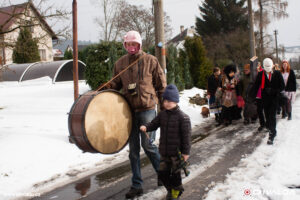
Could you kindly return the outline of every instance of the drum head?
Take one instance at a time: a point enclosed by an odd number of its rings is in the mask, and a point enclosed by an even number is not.
[[[95,96],[91,101],[88,106],[87,110],[85,114],[85,129],[87,137],[92,147],[101,153],[106,154],[110,154],[115,153],[121,150],[127,143],[131,132],[132,126],[132,113],[129,105],[124,97],[119,93],[115,91],[102,91]]]

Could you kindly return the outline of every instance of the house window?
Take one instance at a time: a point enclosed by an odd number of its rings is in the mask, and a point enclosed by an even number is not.
[[[39,49],[39,53],[41,61],[46,61],[46,50],[44,49]]]

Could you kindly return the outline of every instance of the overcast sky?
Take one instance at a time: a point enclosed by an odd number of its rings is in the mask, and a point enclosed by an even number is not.
[[[274,22],[269,26],[268,31],[269,33],[273,33],[274,29],[278,30],[278,43],[287,46],[300,46],[300,25],[299,27],[300,14],[299,10],[300,6],[300,0],[288,0],[289,4],[287,11],[289,13],[289,17],[285,19],[278,21]],[[194,26],[196,16],[199,16],[199,12],[198,8],[202,1],[203,0],[164,0],[164,9],[171,18],[171,25],[173,29],[173,36],[179,33],[180,25],[184,25],[186,27]],[[79,40],[90,40],[95,42],[99,41],[100,35],[100,30],[98,26],[94,23],[94,18],[101,15],[101,11],[98,7],[93,4],[94,0],[77,0],[78,6],[78,34]],[[152,0],[127,0],[130,4],[140,5],[151,8],[152,6]],[[64,6],[69,9],[73,8],[72,7],[72,0],[51,0],[51,2],[55,2]],[[12,3],[17,3],[24,2],[24,0],[11,0]]]

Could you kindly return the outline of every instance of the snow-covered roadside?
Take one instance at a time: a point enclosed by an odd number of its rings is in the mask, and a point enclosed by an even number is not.
[[[293,105],[292,121],[280,120],[277,125],[277,137],[275,138],[274,145],[270,146],[266,144],[266,137],[261,145],[257,148],[255,152],[241,160],[240,164],[236,167],[231,169],[232,173],[229,175],[224,183],[218,183],[214,188],[210,190],[206,199],[207,200],[271,200],[300,200],[300,192],[299,188],[300,184],[300,137],[299,133],[300,127],[300,99],[299,97]]]
[[[29,198],[43,192],[48,191],[53,188],[78,179],[82,177],[124,161],[128,159],[128,147],[125,147],[122,151],[117,154],[111,155],[84,153],[74,145],[68,142],[68,132],[67,119],[69,110],[73,103],[73,82],[67,82],[52,84],[50,78],[46,77],[36,80],[19,83],[15,82],[0,82],[0,199]],[[181,92],[180,108],[190,115],[193,126],[201,123],[203,119],[200,114],[201,110],[201,106],[193,106],[188,103],[189,98],[198,93],[202,96],[203,91],[195,88]],[[82,81],[79,86],[81,95],[90,88]]]

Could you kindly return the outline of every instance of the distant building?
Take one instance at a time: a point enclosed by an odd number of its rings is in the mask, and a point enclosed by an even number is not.
[[[184,29],[184,26],[180,26],[180,33],[173,38],[167,42],[167,46],[172,45],[176,47],[177,49],[181,49],[184,48],[184,41],[186,37],[192,37],[196,34],[196,30],[195,30],[194,26],[193,26],[189,28]]]
[[[38,45],[41,61],[53,61],[52,41],[58,39],[56,35],[35,7],[31,2],[15,5],[0,8],[0,59],[2,62],[1,64],[10,64],[13,62],[12,58],[13,50],[13,46],[8,44],[15,44],[19,35],[20,26],[28,25],[33,36],[33,38],[40,38]]]
[[[65,51],[72,51],[73,53],[73,41],[71,40],[61,40],[57,43],[54,43],[53,46],[53,48],[62,52],[62,59],[64,56]],[[83,50],[90,45],[93,44],[91,41],[78,41],[78,50],[79,52]],[[54,58],[54,60],[61,60],[60,56],[59,55],[55,55]]]
[[[64,56],[64,53],[59,49],[53,49],[53,57],[55,61],[58,60],[63,60]]]

